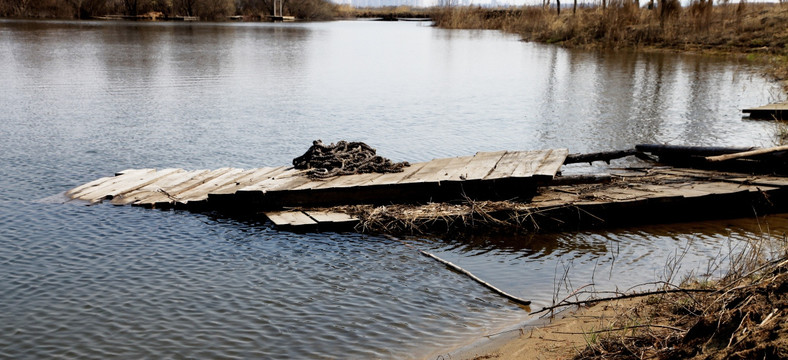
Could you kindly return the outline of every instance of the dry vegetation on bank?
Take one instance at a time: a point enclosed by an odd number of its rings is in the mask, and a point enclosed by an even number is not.
[[[599,7],[571,9],[564,9],[559,15],[554,9],[532,6],[509,10],[492,10],[475,7],[448,7],[435,10],[432,16],[437,27],[459,29],[495,29],[518,34],[525,40],[546,43],[555,43],[570,47],[595,48],[649,48],[685,51],[705,51],[725,53],[746,54],[749,58],[769,61],[773,66],[772,75],[779,80],[788,80],[788,4],[751,4],[745,3],[712,5],[711,1],[700,0],[682,8],[677,1],[662,1],[654,10],[638,6],[636,2],[611,1],[605,8]]]
[[[642,303],[619,314],[616,321],[608,328],[594,330],[585,335],[588,346],[576,355],[575,359],[782,359],[788,358],[788,260],[783,256],[775,261],[770,261],[759,267],[746,272],[739,268],[729,276],[716,283],[691,283],[688,289],[711,291],[689,291],[655,295],[645,298]]]
[[[788,250],[785,235],[780,238],[766,235],[751,239],[745,245],[729,243],[729,248],[710,261],[706,274],[688,275],[680,285],[673,285],[672,280],[681,266],[684,253],[679,253],[665,264],[665,281],[642,285],[650,287],[661,284],[660,288],[648,292],[632,293],[598,293],[593,290],[593,283],[573,290],[567,298],[531,314],[551,315],[554,310],[578,305],[582,307],[579,311],[559,317],[546,326],[519,329],[520,335],[494,349],[481,352],[470,352],[468,359],[532,359],[536,358],[579,359],[788,359]],[[727,275],[716,281],[710,277],[721,267],[728,267]],[[563,277],[556,287],[563,287]]]

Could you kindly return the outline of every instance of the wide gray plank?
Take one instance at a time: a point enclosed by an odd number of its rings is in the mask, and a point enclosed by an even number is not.
[[[565,161],[568,154],[568,149],[555,149],[550,152],[550,154],[534,172],[534,176],[540,176],[553,178],[560,169]]]
[[[506,152],[507,151],[498,151],[494,152],[478,152],[469,163],[460,170],[459,178],[463,180],[480,180],[487,176]]]

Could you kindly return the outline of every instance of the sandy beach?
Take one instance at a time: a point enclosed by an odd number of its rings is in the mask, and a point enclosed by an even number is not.
[[[616,318],[626,311],[630,311],[643,299],[623,299],[596,304],[588,307],[571,308],[561,312],[552,317],[546,316],[522,326],[505,332],[486,336],[471,344],[455,350],[447,354],[438,355],[432,359],[469,360],[490,359],[511,359],[515,360],[536,359],[570,359],[576,355],[585,348],[587,344],[597,336],[594,332],[606,329],[610,329]]]

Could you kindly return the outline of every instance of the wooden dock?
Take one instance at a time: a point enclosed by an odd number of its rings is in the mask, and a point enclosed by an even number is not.
[[[748,114],[750,118],[754,119],[773,120],[788,120],[788,102],[781,102],[753,108],[743,109],[742,112]]]
[[[551,150],[480,152],[472,156],[445,158],[413,164],[398,173],[373,173],[341,176],[325,179],[313,179],[306,176],[306,171],[285,166],[250,169],[224,168],[214,170],[152,169],[131,169],[78,186],[65,193],[69,198],[90,203],[108,202],[115,205],[129,205],[153,208],[207,209],[246,214],[262,212],[278,227],[294,230],[345,230],[355,228],[364,232],[444,233],[456,230],[480,230],[486,227],[513,230],[567,230],[598,226],[737,217],[788,211],[788,177],[657,165],[634,169],[611,169],[610,173],[579,176],[555,176],[564,163],[594,161],[586,156],[569,156],[566,149]],[[759,150],[738,149],[701,153],[707,161],[747,156],[783,149],[779,147]],[[645,150],[664,155],[665,149],[639,145],[639,149],[609,155],[619,157]]]
[[[341,216],[318,213],[284,214],[278,217],[276,211],[290,207],[309,207],[348,204],[383,204],[459,200],[467,197],[479,200],[529,198],[536,192],[537,183],[551,180],[562,165],[569,151],[565,149],[552,150],[480,152],[472,156],[445,158],[413,164],[398,173],[376,173],[341,176],[327,179],[311,179],[305,175],[306,171],[287,166],[252,169],[223,168],[215,170],[151,169],[129,169],[108,177],[101,178],[67,191],[66,195],[72,199],[95,203],[107,201],[115,205],[128,205],[158,208],[217,209],[243,211],[272,211],[272,220],[286,218],[279,223],[311,225],[322,223],[330,225],[351,223],[356,220]]]

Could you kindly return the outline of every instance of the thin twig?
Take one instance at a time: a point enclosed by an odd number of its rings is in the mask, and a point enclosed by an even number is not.
[[[565,302],[543,308],[535,312],[529,313],[532,315],[555,309],[555,308],[567,306],[587,304],[607,301],[616,300],[662,294],[673,293],[704,292],[709,293],[717,291],[713,289],[686,289],[680,288],[678,289],[669,289],[645,292],[640,293],[626,294],[618,296],[598,298],[589,299],[580,301],[570,302]]]
[[[625,330],[629,330],[635,328],[663,328],[668,329],[679,332],[686,332],[687,330],[679,328],[666,325],[646,324],[642,325],[635,325],[617,328],[599,330],[584,332],[571,332],[557,331],[553,331],[553,333],[574,335],[581,334],[596,334],[600,333],[620,331]]]
[[[430,253],[420,250],[418,251],[423,255],[432,258],[442,263],[448,267],[458,272],[467,276],[496,293],[516,303],[523,305],[530,305],[531,301],[522,299],[507,293],[499,289],[477,277],[468,271],[448,261],[442,259]]]

